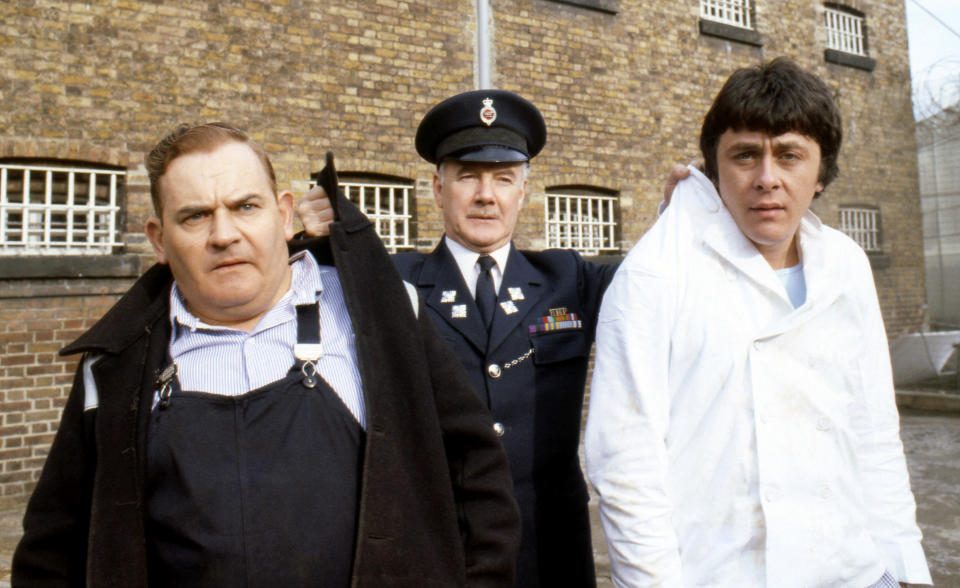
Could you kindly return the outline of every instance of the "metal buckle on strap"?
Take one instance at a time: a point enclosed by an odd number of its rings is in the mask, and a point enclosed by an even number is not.
[[[308,362],[315,362],[322,358],[322,343],[296,343],[294,346],[294,355],[297,360]]]
[[[177,367],[175,363],[171,363],[166,367],[158,372],[155,383],[159,389],[158,394],[158,405],[160,409],[165,409],[169,407],[171,403],[172,390],[173,386],[172,383],[177,371]]]
[[[305,387],[312,389],[318,384],[319,378],[316,362],[305,361],[301,368],[301,372],[304,376],[302,381]]]

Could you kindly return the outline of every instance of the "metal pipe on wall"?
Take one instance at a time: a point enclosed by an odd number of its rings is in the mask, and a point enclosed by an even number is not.
[[[478,89],[487,89],[491,87],[490,82],[491,78],[490,37],[490,29],[489,0],[477,0],[476,6],[477,14],[477,44],[476,49],[477,71],[477,77]]]

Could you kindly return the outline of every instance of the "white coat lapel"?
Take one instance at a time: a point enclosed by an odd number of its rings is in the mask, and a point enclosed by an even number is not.
[[[786,304],[790,304],[783,286],[770,265],[749,239],[741,232],[727,209],[721,204],[713,222],[704,230],[703,241],[704,245],[710,248],[736,271],[783,299]]]

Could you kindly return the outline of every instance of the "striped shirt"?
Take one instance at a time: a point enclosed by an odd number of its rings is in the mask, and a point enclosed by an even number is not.
[[[187,310],[182,295],[175,282],[170,295],[170,316],[172,331],[169,353],[177,368],[181,389],[230,396],[241,395],[283,378],[294,364],[293,346],[297,336],[296,305],[319,303],[323,355],[318,362],[318,372],[337,394],[361,426],[365,428],[365,413],[361,380],[357,364],[355,337],[336,268],[331,266],[319,266],[310,254],[302,252],[290,258],[292,276],[290,290],[267,312],[251,332],[204,323]]]

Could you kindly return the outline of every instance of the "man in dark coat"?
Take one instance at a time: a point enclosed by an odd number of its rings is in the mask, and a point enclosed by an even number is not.
[[[13,559],[14,586],[479,586],[511,586],[520,527],[506,460],[490,419],[454,357],[397,276],[369,221],[338,193],[329,237],[295,242],[304,252],[289,259],[286,242],[292,233],[292,195],[277,193],[274,172],[261,148],[231,126],[215,124],[179,129],[158,145],[149,162],[156,214],[146,228],[161,263],[148,270],[102,320],[63,352],[84,354],[57,435],[24,519],[24,535]],[[333,194],[337,184],[330,157],[320,182]],[[239,376],[241,389],[216,389]]]
[[[595,579],[588,510],[588,492],[579,463],[578,450],[585,379],[601,297],[617,266],[590,263],[571,250],[520,251],[511,243],[518,213],[524,202],[529,161],[546,143],[546,127],[536,106],[514,93],[498,90],[480,90],[457,95],[438,104],[421,121],[416,138],[417,152],[438,167],[433,180],[434,197],[443,214],[445,234],[432,254],[404,253],[393,256],[400,275],[416,287],[429,315],[467,369],[474,387],[493,415],[495,432],[500,436],[509,457],[515,493],[521,509],[523,534],[518,562],[516,587],[594,587]],[[325,206],[321,189],[307,194],[298,210],[308,232],[322,235]]]

